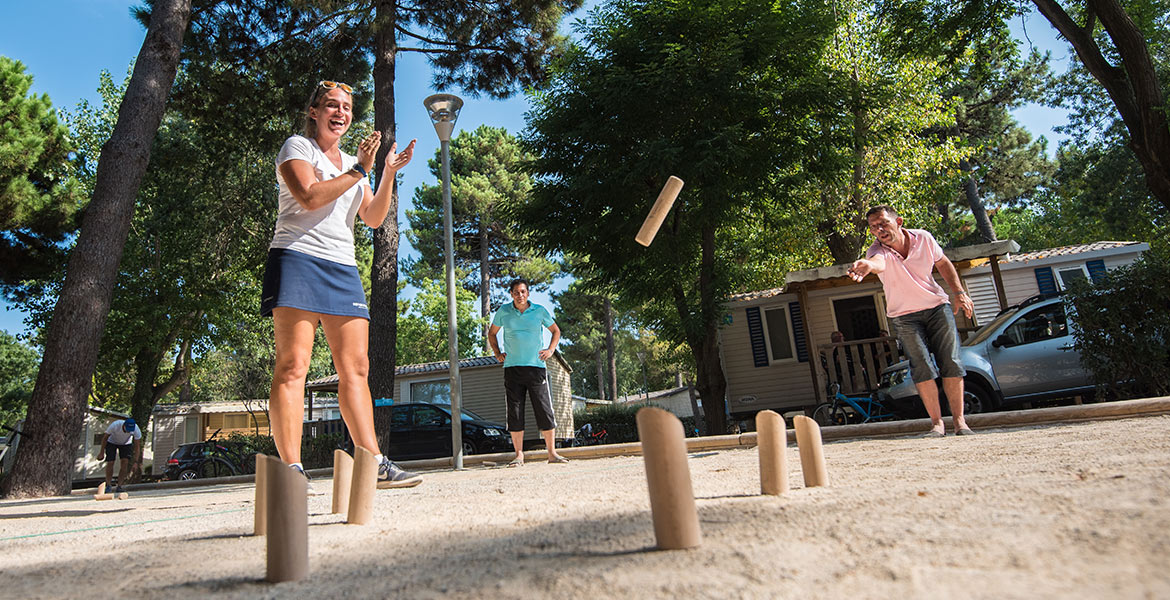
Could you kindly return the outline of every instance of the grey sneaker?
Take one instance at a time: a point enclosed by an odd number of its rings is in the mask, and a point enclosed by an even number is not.
[[[422,479],[421,475],[404,470],[384,456],[379,468],[377,488],[381,489],[413,487],[421,483]]]

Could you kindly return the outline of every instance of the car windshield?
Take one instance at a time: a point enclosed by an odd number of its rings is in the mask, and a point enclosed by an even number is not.
[[[974,346],[982,343],[1001,325],[1015,316],[1019,312],[1018,308],[1005,311],[995,317],[992,321],[980,328],[971,336],[960,345],[964,346]]]
[[[464,421],[471,421],[473,420],[484,421],[488,420],[465,408],[461,408],[461,419]],[[451,408],[449,404],[437,404],[434,406],[440,406],[449,416]]]

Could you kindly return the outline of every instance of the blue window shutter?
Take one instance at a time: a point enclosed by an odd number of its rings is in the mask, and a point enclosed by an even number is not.
[[[803,322],[803,316],[801,312],[799,303],[793,302],[788,305],[789,307],[793,332],[793,339],[795,343],[797,356],[799,362],[807,362],[809,358]]]
[[[1086,262],[1087,269],[1093,282],[1097,283],[1104,279],[1106,272],[1106,268],[1103,260],[1100,259],[1096,260],[1091,260]]]
[[[1040,294],[1050,294],[1058,291],[1052,269],[1049,267],[1041,267],[1034,270]]]
[[[764,367],[769,365],[766,346],[759,307],[746,308],[746,319],[749,331],[751,346],[755,367]]]

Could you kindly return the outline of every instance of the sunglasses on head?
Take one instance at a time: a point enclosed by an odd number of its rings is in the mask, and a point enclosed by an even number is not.
[[[318,87],[330,90],[337,88],[339,88],[349,94],[353,94],[353,88],[345,83],[326,80],[323,80],[318,83]]]

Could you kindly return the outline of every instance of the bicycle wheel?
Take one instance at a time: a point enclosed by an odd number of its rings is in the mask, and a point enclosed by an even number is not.
[[[205,461],[201,466],[201,477],[205,478],[222,477],[231,476],[237,474],[233,468],[225,460],[218,458],[213,458]]]
[[[837,424],[833,422],[834,409],[833,404],[829,402],[818,404],[813,411],[811,418],[821,427]]]
[[[837,404],[832,407],[830,415],[831,425],[844,425],[849,424],[850,420],[849,414],[843,405]]]

